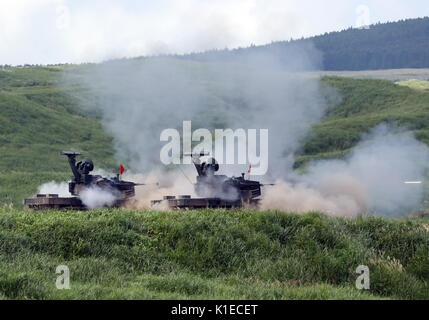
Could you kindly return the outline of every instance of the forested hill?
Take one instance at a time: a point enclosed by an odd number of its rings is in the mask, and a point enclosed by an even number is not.
[[[424,18],[402,20],[397,22],[381,23],[373,25],[366,29],[351,28],[337,32],[332,32],[306,39],[276,42],[262,46],[252,46],[248,48],[242,48],[231,50],[218,50],[191,54],[183,56],[184,58],[205,61],[218,61],[239,60],[246,56],[264,53],[277,56],[282,60],[286,61],[289,53],[294,51],[298,45],[306,45],[311,42],[322,53],[322,70],[358,70],[381,69],[414,68],[429,68],[429,17]]]

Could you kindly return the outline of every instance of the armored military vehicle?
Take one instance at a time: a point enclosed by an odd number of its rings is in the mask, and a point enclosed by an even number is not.
[[[100,175],[93,175],[89,173],[94,170],[94,164],[90,158],[84,158],[83,160],[76,162],[76,157],[81,153],[72,151],[62,151],[60,154],[68,157],[68,160],[73,176],[69,184],[69,192],[74,197],[59,197],[58,194],[39,194],[34,198],[23,199],[23,204],[28,208],[36,210],[47,209],[72,209],[83,210],[88,208],[82,201],[80,197],[83,191],[92,188],[108,192],[114,196],[115,201],[108,206],[111,207],[118,207],[122,206],[135,195],[135,186],[140,185],[132,182],[120,180],[119,174],[115,177],[103,177]]]
[[[191,156],[192,160],[197,172],[197,180],[194,186],[195,193],[200,198],[193,198],[188,195],[171,196],[171,195],[164,196],[163,200],[155,200],[151,201],[152,207],[161,206],[165,206],[171,209],[187,209],[210,208],[240,208],[246,205],[253,206],[257,206],[261,192],[262,184],[258,181],[247,180],[244,173],[239,177],[229,177],[225,175],[217,175],[216,173],[219,169],[219,165],[213,157],[201,163],[201,157],[209,155],[206,153],[200,153],[198,154],[189,154],[184,156]]]

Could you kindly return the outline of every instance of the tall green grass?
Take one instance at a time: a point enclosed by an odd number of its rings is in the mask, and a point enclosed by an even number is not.
[[[107,299],[111,298],[140,299],[370,299],[377,298],[412,299],[429,299],[429,234],[424,225],[429,221],[416,219],[388,220],[381,218],[363,217],[355,219],[335,218],[316,213],[301,215],[272,212],[206,210],[181,212],[102,210],[82,212],[31,212],[2,208],[0,212],[0,294],[6,299]],[[61,264],[69,266],[71,275],[71,290],[58,290],[55,286],[55,267]],[[356,268],[360,265],[367,265],[370,269],[370,291],[360,291],[355,288]]]

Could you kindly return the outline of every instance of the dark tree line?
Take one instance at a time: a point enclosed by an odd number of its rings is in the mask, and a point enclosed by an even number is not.
[[[204,61],[223,61],[240,60],[244,57],[260,53],[273,55],[286,62],[288,57],[303,45],[314,45],[320,52],[320,67],[325,70],[357,70],[403,68],[429,68],[429,17],[404,20],[395,22],[372,24],[369,29],[359,29],[351,28],[337,32],[326,33],[312,38],[277,42],[262,46],[253,46],[246,48],[240,48],[232,50],[216,50],[200,53],[194,53],[182,56],[182,58]]]
[[[319,50],[323,52],[323,65],[325,70],[351,70],[374,69],[407,68],[420,68],[429,67],[429,18],[421,18],[389,23],[372,25],[369,29],[350,29],[339,32],[331,33],[312,38],[314,44]]]

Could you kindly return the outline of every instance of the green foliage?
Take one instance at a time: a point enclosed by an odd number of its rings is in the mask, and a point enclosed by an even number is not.
[[[0,293],[7,298],[50,299],[99,299],[103,298],[164,299],[364,299],[380,298],[428,299],[428,261],[429,235],[421,220],[391,220],[363,217],[354,220],[328,217],[317,213],[301,215],[271,212],[205,210],[184,212],[171,212],[108,210],[81,212],[30,212],[2,208],[0,214]],[[371,291],[367,292],[355,289],[355,269],[361,264],[370,266]],[[68,265],[71,275],[71,290],[56,290],[55,285],[55,267],[61,264]]]

